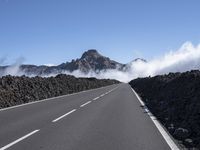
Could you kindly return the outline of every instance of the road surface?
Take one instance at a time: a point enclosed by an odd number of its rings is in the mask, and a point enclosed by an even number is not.
[[[55,98],[37,103],[30,104],[18,107],[0,111],[0,150],[10,149],[11,150],[169,150],[171,149],[149,116],[142,107],[138,99],[128,84],[119,84],[97,89],[83,92],[72,95]]]

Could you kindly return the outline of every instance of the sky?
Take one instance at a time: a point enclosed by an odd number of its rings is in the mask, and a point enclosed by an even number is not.
[[[23,58],[23,63],[40,65],[45,64],[59,64],[81,56],[83,52],[89,49],[96,49],[102,54],[122,63],[127,63],[135,58],[140,57],[150,60],[165,54],[171,51],[179,49],[185,42],[189,41],[196,45],[200,43],[200,12],[199,8],[200,4],[200,0],[0,0],[0,61],[1,65],[12,64],[17,60]]]

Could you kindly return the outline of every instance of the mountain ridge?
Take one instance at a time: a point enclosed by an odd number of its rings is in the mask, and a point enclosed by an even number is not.
[[[38,67],[37,65],[25,64],[19,65],[19,68],[22,73],[23,71],[22,75],[35,76],[41,76],[55,74],[59,74],[67,71],[68,72],[72,72],[78,70],[86,74],[92,71],[96,73],[103,70],[114,69],[120,70],[122,71],[127,69],[128,67],[127,68],[128,62],[127,64],[123,64],[113,60],[108,57],[104,56],[101,54],[95,49],[90,49],[86,51],[85,51],[80,58],[70,60],[72,61],[70,62],[68,62],[62,63],[56,66],[39,65]],[[7,69],[13,66],[0,66],[0,76],[8,75],[7,74]],[[136,58],[136,59],[132,61],[138,61],[138,60],[146,62],[147,61],[141,58]]]

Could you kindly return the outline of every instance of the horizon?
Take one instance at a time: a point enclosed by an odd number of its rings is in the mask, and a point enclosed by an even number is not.
[[[66,1],[62,0],[58,2],[51,0],[45,0],[41,1],[37,0],[32,1],[20,0],[16,1],[12,0],[0,0],[0,18],[3,22],[0,26],[0,51],[1,65],[14,64],[18,59],[23,59],[23,64],[33,64],[37,65],[52,64],[57,65],[67,61],[80,57],[83,52],[89,49],[97,49],[101,54],[121,63],[127,63],[134,59],[139,57],[148,60],[158,58],[163,56],[171,51],[177,51],[185,42],[189,41],[196,45],[200,44],[200,31],[196,29],[200,26],[198,7],[200,2],[196,0],[182,2],[181,0],[161,2],[157,0],[149,1],[128,0],[124,1],[115,1],[111,0],[93,1],[89,0],[83,1],[79,0],[71,1]]]

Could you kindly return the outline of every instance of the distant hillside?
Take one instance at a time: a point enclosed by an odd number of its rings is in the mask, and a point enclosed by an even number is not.
[[[184,144],[187,148],[191,148],[195,147],[200,149],[200,71],[196,70],[197,71],[193,71],[182,73],[171,73],[167,75],[158,76],[145,78],[139,78],[131,81],[130,84],[137,92],[141,97],[147,106],[150,110],[162,123],[177,140],[179,140],[179,144]]]

